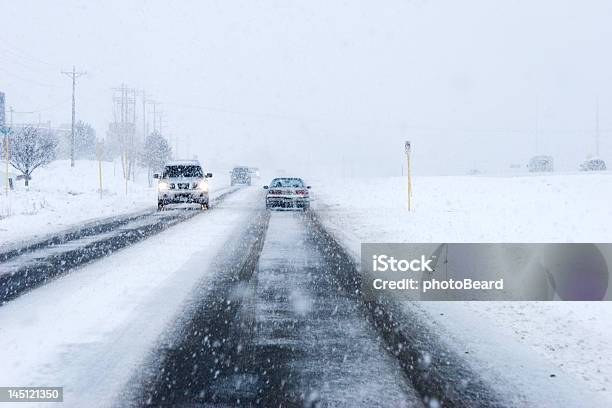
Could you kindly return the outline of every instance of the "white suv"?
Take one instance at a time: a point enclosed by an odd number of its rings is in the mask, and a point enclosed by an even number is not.
[[[212,178],[212,173],[204,173],[200,164],[198,161],[174,161],[165,165],[164,170],[162,174],[154,173],[154,178],[159,179],[158,186],[158,210],[162,210],[165,205],[177,203],[191,203],[200,204],[202,209],[206,209],[209,207],[208,178]]]

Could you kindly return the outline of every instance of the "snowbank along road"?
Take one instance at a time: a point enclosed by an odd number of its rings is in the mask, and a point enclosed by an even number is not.
[[[180,209],[161,212],[146,211],[103,220],[57,234],[29,244],[6,250],[0,254],[0,305],[68,271],[73,268],[106,255],[150,236],[200,213],[199,211],[187,211]],[[233,188],[220,191],[212,197],[212,207],[237,189]]]

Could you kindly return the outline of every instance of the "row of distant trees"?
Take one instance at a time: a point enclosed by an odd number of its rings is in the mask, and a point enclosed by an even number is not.
[[[70,157],[71,132],[59,131],[49,128],[33,126],[23,126],[9,131],[9,149],[10,163],[16,170],[20,172],[27,187],[32,177],[32,173],[38,168],[47,164],[56,159],[66,159]],[[172,152],[168,142],[159,132],[153,132],[148,136],[143,144],[138,144],[130,154],[135,156],[140,165],[148,169],[148,173],[161,168],[172,157]],[[95,159],[97,142],[95,130],[90,124],[80,121],[75,124],[75,159]],[[103,160],[113,160],[121,155],[121,148],[120,141],[111,139],[105,142]],[[4,136],[1,140],[3,157],[6,148],[4,144],[7,140]]]

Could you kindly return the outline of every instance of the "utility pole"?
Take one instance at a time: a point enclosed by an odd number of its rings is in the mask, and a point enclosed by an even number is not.
[[[156,108],[158,103],[156,101],[152,100],[148,100],[147,103],[151,104],[153,108],[153,119],[152,117],[153,128],[152,132],[154,132],[156,131],[157,123],[157,112]]]
[[[133,95],[133,112],[132,122],[134,126],[133,132],[131,133],[130,146],[130,150],[132,154],[133,158],[132,159],[132,163],[130,167],[132,171],[131,170],[132,181],[135,181],[136,157],[136,127],[136,121],[137,117],[136,112],[137,111],[136,107],[138,92],[136,89],[133,89],[132,95]]]
[[[134,140],[136,124],[136,101],[137,91],[122,84],[120,88],[113,88],[113,97],[115,121],[114,125],[119,139],[119,144],[122,149],[121,160],[125,182],[126,194],[128,190],[128,181],[133,172],[133,168],[135,165],[135,153]]]
[[[86,72],[76,72],[75,66],[73,64],[73,68],[72,72],[62,71],[62,74],[72,78],[72,114],[71,137],[71,167],[74,167],[75,163],[75,116],[76,112],[75,105],[75,98],[76,78],[86,74]]]
[[[160,134],[163,134],[163,111],[162,111],[158,113],[159,115],[159,130]]]
[[[157,126],[156,123],[156,107],[157,105],[154,101],[153,103],[153,131],[155,132]]]
[[[144,89],[142,92],[142,103],[143,127],[142,132],[143,130],[143,144],[146,143],[147,132],[146,125],[146,101],[147,103],[146,97],[146,93]]]

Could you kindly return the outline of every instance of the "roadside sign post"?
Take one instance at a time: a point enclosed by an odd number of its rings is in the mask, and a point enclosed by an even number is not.
[[[129,166],[127,148],[126,146],[124,153],[122,157],[123,163],[123,172],[125,184],[125,194],[127,197],[128,193],[128,183],[129,175],[128,164]]]
[[[405,151],[407,163],[407,199],[408,211],[411,211],[411,205],[412,187],[410,161],[411,146],[411,142],[406,140],[405,145]]]
[[[103,192],[103,185],[102,164],[102,160],[104,148],[103,142],[99,142],[97,143],[96,144],[96,157],[99,163],[99,189],[100,197],[102,200]]]

